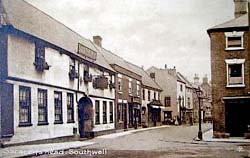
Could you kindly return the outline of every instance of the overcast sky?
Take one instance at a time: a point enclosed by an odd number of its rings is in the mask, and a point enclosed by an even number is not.
[[[210,75],[210,42],[206,30],[211,27],[224,22],[233,18],[234,6],[233,0],[142,0],[66,0],[27,0],[27,1],[79,33],[86,38],[91,39],[93,35],[100,35],[103,39],[103,47],[117,54],[127,60],[139,66],[142,66],[146,69],[153,65],[159,68],[163,68],[166,63],[169,68],[176,66],[177,70],[187,77],[192,82],[194,74],[198,73],[201,78],[206,74]]]

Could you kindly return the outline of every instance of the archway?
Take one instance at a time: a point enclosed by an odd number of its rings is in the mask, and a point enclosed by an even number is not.
[[[79,112],[78,110],[79,118],[79,130],[80,136],[81,138],[85,137],[89,137],[91,136],[91,132],[94,126],[93,121],[93,113],[94,115],[93,108],[93,104],[90,98],[86,97],[82,97],[79,101]]]

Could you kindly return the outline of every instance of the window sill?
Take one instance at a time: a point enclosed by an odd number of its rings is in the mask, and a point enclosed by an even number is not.
[[[29,127],[33,125],[32,123],[19,123],[18,127]]]
[[[54,124],[63,124],[63,121],[55,121]]]
[[[39,126],[48,125],[50,124],[47,122],[39,122],[37,125]]]
[[[122,91],[118,91],[119,94],[123,94],[123,92]]]
[[[74,120],[71,120],[67,121],[67,123],[75,123],[75,121]]]
[[[230,48],[227,48],[224,50],[229,51],[242,50],[244,50],[244,48],[242,47],[234,47]]]
[[[245,84],[240,84],[238,85],[228,85],[225,87],[230,88],[242,88],[240,87],[244,88],[245,86]]]

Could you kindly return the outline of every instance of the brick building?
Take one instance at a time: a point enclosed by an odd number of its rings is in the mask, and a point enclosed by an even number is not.
[[[235,18],[220,25],[208,29],[211,45],[211,50],[212,94],[213,116],[213,128],[215,137],[242,136],[249,131],[250,119],[250,95],[250,69],[249,36],[249,28],[248,15],[246,14],[247,6],[247,0],[235,0]]]
[[[142,102],[142,126],[145,127],[155,126],[162,125],[162,123],[166,122],[169,117],[170,119],[170,117],[165,110],[165,108],[161,102],[160,98],[162,90],[158,84],[141,68],[131,63],[127,62],[133,71],[142,76],[141,96]]]
[[[101,52],[104,57],[108,62],[112,68],[116,71],[117,74],[115,78],[116,88],[116,122],[116,128],[119,129],[125,129],[136,126],[141,126],[141,87],[142,77],[134,71],[133,70],[124,59],[109,51],[105,49],[101,46],[101,39],[100,36],[98,42],[94,40],[96,48]]]

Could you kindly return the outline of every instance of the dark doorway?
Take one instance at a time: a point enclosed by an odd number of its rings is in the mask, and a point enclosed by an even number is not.
[[[250,125],[250,114],[249,116],[250,108],[249,100],[245,99],[244,100],[238,99],[236,100],[234,100],[226,101],[225,110],[225,117],[226,131],[228,134],[229,132],[231,137],[244,137],[244,133],[247,132],[247,126]]]
[[[91,99],[87,97],[84,97],[80,99],[79,104],[79,112],[78,110],[79,118],[79,133],[81,138],[85,137],[89,137],[90,135],[90,133],[93,128],[93,105]]]

